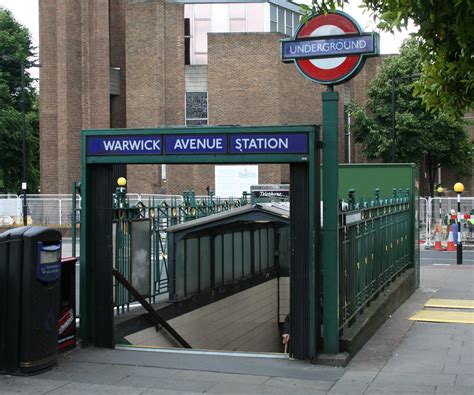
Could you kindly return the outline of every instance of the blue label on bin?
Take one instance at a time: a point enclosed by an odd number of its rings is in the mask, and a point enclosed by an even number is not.
[[[38,280],[45,282],[52,282],[58,280],[61,274],[61,242],[53,244],[45,245],[44,246],[42,242],[38,242],[37,255],[37,268],[36,272]]]

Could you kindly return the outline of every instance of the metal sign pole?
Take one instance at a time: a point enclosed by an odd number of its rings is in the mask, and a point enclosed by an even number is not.
[[[322,244],[323,290],[323,323],[324,327],[323,346],[323,353],[339,353],[339,347],[339,286],[339,261],[338,200],[338,108],[339,94],[333,90],[333,86],[329,85],[327,91],[322,93],[323,109],[323,145],[324,149],[323,162],[323,221]]]

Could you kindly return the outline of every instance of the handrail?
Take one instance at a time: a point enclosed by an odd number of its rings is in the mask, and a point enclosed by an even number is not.
[[[153,320],[158,324],[162,325],[184,348],[192,348],[175,330],[174,328],[170,326],[168,322],[155,310],[153,308],[146,300],[127,280],[118,270],[112,268],[112,272],[115,277],[135,298],[148,312]]]

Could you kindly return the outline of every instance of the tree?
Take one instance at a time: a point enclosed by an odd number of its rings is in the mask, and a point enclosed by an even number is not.
[[[410,19],[420,28],[414,35],[417,39],[417,45],[422,62],[420,79],[416,82],[414,92],[422,98],[424,104],[431,110],[442,109],[449,115],[460,115],[474,107],[474,63],[472,57],[474,50],[474,2],[470,0],[362,0],[362,7],[370,11],[380,22],[377,26],[386,32],[407,27]],[[313,7],[301,6],[306,12],[305,18],[313,12],[325,12],[343,7],[349,0],[312,0]]]
[[[352,128],[356,141],[363,144],[365,156],[370,159],[381,159],[386,162],[392,162],[392,154],[397,162],[414,162],[427,172],[430,194],[434,192],[435,177],[438,165],[452,167],[459,175],[468,174],[471,168],[472,156],[472,145],[466,132],[461,118],[454,119],[442,111],[428,112],[419,97],[413,96],[413,79],[417,79],[421,66],[416,39],[409,39],[402,45],[400,55],[386,58],[382,63],[381,68],[368,90],[368,99],[363,109],[354,103],[350,105]],[[394,86],[396,95],[395,131],[392,127],[392,77],[396,77]]]
[[[22,171],[22,115],[23,105],[25,106],[26,122],[27,160],[28,192],[37,192],[39,184],[39,131],[37,93],[27,69],[34,63],[34,50],[29,31],[15,20],[10,11],[0,8],[0,158],[0,188],[9,192],[19,193],[21,189]],[[21,88],[21,63],[25,64],[25,103],[23,103]]]

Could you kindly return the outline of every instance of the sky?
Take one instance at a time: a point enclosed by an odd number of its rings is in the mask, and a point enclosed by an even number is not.
[[[31,31],[34,46],[38,47],[39,43],[38,0],[0,0],[0,6],[9,9],[17,20]],[[359,7],[361,0],[354,0],[344,7],[344,11],[356,19],[364,31],[377,31],[375,23],[368,13],[364,13]],[[405,30],[404,32],[398,32],[394,35],[389,33],[381,33],[380,44],[382,54],[393,54],[399,52],[399,47],[403,41],[410,34]],[[34,77],[37,77],[38,71],[34,69],[30,71]],[[309,0],[302,0],[302,2],[309,3]],[[415,30],[412,27],[411,31]]]

